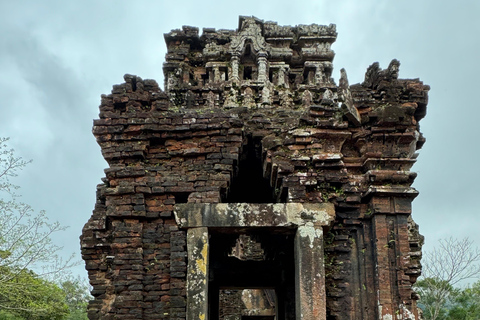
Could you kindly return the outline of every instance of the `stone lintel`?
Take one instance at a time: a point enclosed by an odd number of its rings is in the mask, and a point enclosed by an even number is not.
[[[307,225],[316,226],[327,226],[335,219],[335,212],[334,205],[330,203],[290,203],[268,204],[238,203],[203,204],[198,203],[175,204],[174,213],[177,224],[182,228],[209,227],[295,227]]]

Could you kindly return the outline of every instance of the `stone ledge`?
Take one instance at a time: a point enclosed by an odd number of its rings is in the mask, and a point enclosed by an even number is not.
[[[176,204],[174,208],[175,219],[180,228],[207,227],[295,227],[308,225],[311,226],[327,226],[335,219],[335,212],[334,205],[330,203],[292,203],[270,204],[240,203],[224,203],[214,204],[192,203]]]

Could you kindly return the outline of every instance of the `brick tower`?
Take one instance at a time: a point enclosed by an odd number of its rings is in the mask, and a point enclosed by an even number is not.
[[[399,62],[394,59],[384,71],[376,62],[367,68],[364,83],[349,85],[344,69],[337,85],[332,78],[334,52],[330,49],[337,36],[335,26],[312,25],[284,26],[250,17],[240,17],[237,31],[205,28],[200,37],[198,28],[187,27],[164,34],[168,50],[164,64],[165,92],[152,80],[143,80],[137,76],[125,75],[125,83],[114,86],[111,94],[102,96],[99,119],[94,121],[93,132],[109,165],[103,183],[98,186],[95,208],[81,235],[82,256],[86,264],[95,299],[89,305],[89,319],[253,320],[376,319],[418,319],[415,294],[412,287],[420,273],[422,237],[411,217],[411,203],[418,193],[411,185],[417,175],[410,170],[424,141],[417,122],[425,116],[429,88],[417,79],[398,79]]]

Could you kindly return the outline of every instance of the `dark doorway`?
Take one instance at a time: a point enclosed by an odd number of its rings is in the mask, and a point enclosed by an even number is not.
[[[275,320],[295,320],[295,305],[294,254],[293,249],[294,229],[262,228],[223,228],[219,229],[209,228],[210,237],[209,278],[209,319],[214,320],[242,319],[249,316],[256,317],[249,320],[260,320],[259,316],[267,316],[268,320],[273,320],[273,314],[262,314],[254,315],[248,314],[240,315],[238,310],[243,307],[234,304],[241,304],[240,298],[233,295],[228,303],[220,303],[221,293],[227,290],[233,294],[240,292],[245,289],[263,289],[267,296],[263,298],[274,304]],[[224,317],[229,314],[236,312],[237,316]],[[224,311],[225,306],[235,311]]]
[[[238,171],[232,182],[229,194],[225,202],[230,203],[274,203],[274,191],[268,180],[263,177],[262,145],[261,144],[260,138],[254,138],[250,136],[246,145],[243,146],[239,164]]]

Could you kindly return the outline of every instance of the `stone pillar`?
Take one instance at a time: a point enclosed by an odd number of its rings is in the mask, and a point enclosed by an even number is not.
[[[213,67],[214,81],[216,83],[220,82],[221,80],[220,70],[218,65],[214,65]]]
[[[387,319],[395,314],[392,304],[393,301],[391,284],[391,274],[389,266],[389,257],[388,234],[388,224],[386,219],[386,215],[380,214],[376,214],[372,220],[374,228],[376,241],[375,242],[376,273],[377,287],[377,302],[379,319]]]
[[[240,80],[239,75],[239,57],[236,55],[232,55],[231,62],[232,74],[231,79],[234,81],[238,81]]]
[[[261,82],[265,82],[268,78],[267,73],[267,53],[264,53],[260,52],[258,58],[258,74],[257,81]]]
[[[296,233],[294,246],[295,252],[295,283],[296,305],[296,320],[326,320],[326,304],[325,287],[324,264],[323,237],[323,232],[322,227],[313,226],[313,223],[308,223],[304,226],[299,226]]]
[[[314,84],[317,85],[322,85],[326,83],[325,77],[325,73],[324,66],[321,64],[317,64],[316,66],[314,80]]]
[[[370,205],[373,212],[372,220],[372,228],[374,240],[373,257],[375,266],[374,289],[376,296],[375,304],[377,307],[378,319],[383,320],[393,319],[398,314],[403,315],[404,319],[411,319],[417,312],[414,301],[411,296],[412,284],[409,273],[411,264],[410,253],[410,240],[408,234],[408,217],[411,213],[411,201],[419,193],[412,188],[393,186],[386,187],[371,187],[373,196],[370,200]],[[401,192],[403,196],[397,196]]]
[[[289,81],[285,81],[286,71],[285,67],[281,66],[282,67],[278,68],[277,85],[277,86],[282,87],[288,88],[289,87],[288,82]]]
[[[209,253],[208,228],[204,227],[188,228],[187,237],[188,265],[187,270],[187,320],[207,320],[208,316],[208,269]]]

